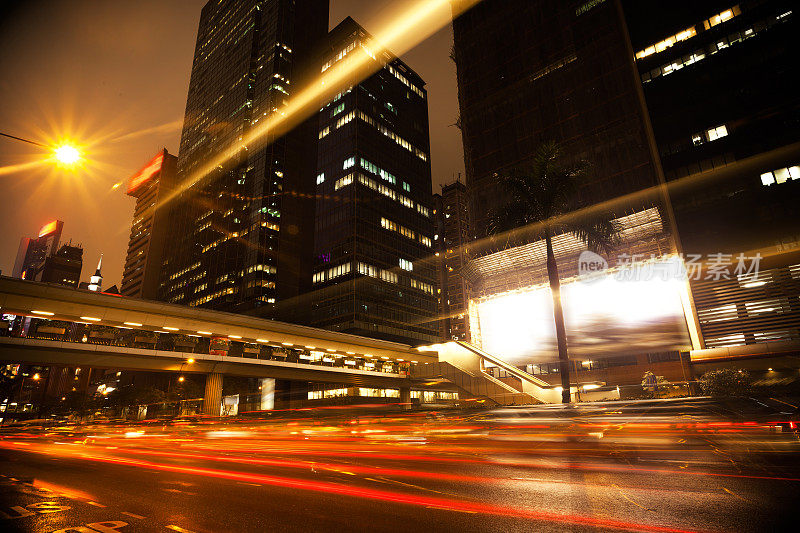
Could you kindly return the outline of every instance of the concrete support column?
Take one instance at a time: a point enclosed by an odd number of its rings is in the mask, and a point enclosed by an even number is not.
[[[404,409],[411,409],[411,391],[410,387],[400,387],[400,401]]]
[[[222,390],[222,386],[223,374],[219,373],[209,373],[206,377],[205,392],[204,396],[203,413],[207,415],[219,416],[221,412]]]

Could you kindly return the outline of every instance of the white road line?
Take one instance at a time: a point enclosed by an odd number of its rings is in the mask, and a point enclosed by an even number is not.
[[[121,511],[121,515],[122,514],[138,519],[145,519],[145,517],[140,515],[124,511]]]

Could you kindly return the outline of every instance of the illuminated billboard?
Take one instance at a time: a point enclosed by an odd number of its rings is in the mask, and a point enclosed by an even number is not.
[[[683,306],[688,300],[686,274],[679,258],[669,258],[634,265],[623,270],[610,270],[600,274],[564,282],[561,289],[570,357],[583,358],[602,357],[692,348]],[[516,365],[557,360],[557,350],[552,300],[549,285],[545,284],[471,300],[469,305],[471,330],[479,334],[474,339],[484,350]]]
[[[38,235],[39,238],[46,236],[55,232],[58,226],[58,220],[53,220],[42,227]]]
[[[157,155],[140,171],[129,179],[127,193],[129,196],[146,183],[161,170],[164,158],[164,152],[162,151]]]

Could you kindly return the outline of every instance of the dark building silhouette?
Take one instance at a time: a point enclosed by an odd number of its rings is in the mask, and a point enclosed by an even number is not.
[[[479,239],[487,235],[488,214],[505,200],[496,186],[498,176],[507,175],[524,166],[543,142],[556,141],[561,145],[567,161],[585,160],[591,165],[590,177],[579,197],[574,199],[577,206],[598,202],[649,188],[659,183],[657,155],[648,142],[647,125],[637,76],[625,35],[625,25],[617,1],[513,0],[484,0],[454,19],[454,59],[456,64],[461,128],[465,154],[466,184],[470,197],[474,235]],[[659,199],[654,195],[647,195],[618,210],[622,212],[649,206]]]
[[[35,280],[39,281],[69,286],[77,288],[80,282],[80,278],[82,267],[82,263],[83,249],[78,245],[73,245],[70,243],[61,246],[53,255],[49,256],[45,259],[43,267]]]
[[[34,238],[22,237],[12,273],[13,277],[33,280],[39,275],[46,259],[57,250],[63,228],[63,222],[59,220],[54,220],[44,225],[40,230],[38,236]]]
[[[202,9],[177,166],[179,187],[172,217],[173,231],[160,285],[159,299],[183,304],[287,319],[298,306],[291,300],[310,286],[313,219],[314,158],[316,138],[314,120],[309,120],[282,137],[271,136],[244,148],[239,141],[261,122],[283,113],[291,94],[303,86],[306,72],[319,69],[312,48],[323,40],[327,32],[328,2],[323,0],[291,1],[222,0],[208,2]]]
[[[459,181],[442,186],[441,193],[434,195],[434,216],[436,227],[434,238],[434,244],[436,251],[438,278],[437,296],[439,320],[439,335],[442,340],[467,340],[469,327],[466,286],[461,271],[468,258],[468,244],[471,240],[468,196],[465,185]]]
[[[503,200],[491,186],[495,179],[526,160],[542,140],[559,141],[568,157],[590,162],[589,182],[575,199],[576,207],[625,198],[614,206],[619,216],[655,204],[665,229],[678,237],[664,249],[659,243],[658,255],[675,249],[702,268],[689,276],[695,316],[686,318],[700,328],[695,346],[710,348],[800,339],[800,308],[795,304],[800,291],[797,273],[800,269],[800,219],[796,216],[800,183],[800,101],[793,82],[798,54],[796,5],[788,0],[755,0],[747,2],[598,0],[573,2],[484,0],[454,21],[455,49],[467,176],[476,237],[485,237],[487,212]],[[752,258],[761,255],[759,278],[742,275],[753,263],[737,264],[737,257]],[[715,263],[724,264],[728,273],[716,274],[708,269]]]
[[[364,79],[353,73],[349,86],[326,103],[319,114],[318,133],[319,142],[316,187],[316,214],[312,306],[312,324],[320,327],[420,345],[436,340],[435,266],[433,260],[433,232],[427,101],[423,80],[410,68],[389,52],[382,49],[362,27],[348,17],[330,32],[322,73],[350,54],[367,54],[374,60],[373,73]]]
[[[163,148],[146,166],[128,180],[127,194],[136,198],[130,237],[123,273],[121,295],[146,299],[157,299],[159,279],[166,246],[173,244],[167,239],[171,221],[169,216],[171,204],[164,201],[175,189],[177,158]]]

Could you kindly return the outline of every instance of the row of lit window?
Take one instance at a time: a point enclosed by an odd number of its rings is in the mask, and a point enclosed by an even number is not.
[[[239,232],[234,232],[225,236],[220,238],[213,242],[206,245],[202,248],[201,252],[204,253],[229,240],[235,238],[239,237]]]
[[[386,282],[398,284],[398,278],[397,274],[385,269],[381,269],[363,262],[357,262],[357,270],[359,274],[366,275],[371,277],[378,278]]]
[[[173,280],[185,274],[194,269],[198,268],[201,264],[202,263],[198,262],[186,268],[170,276],[170,280]]]
[[[351,173],[337,180],[334,184],[334,191],[338,190],[343,187],[353,183],[353,178],[354,174]]]
[[[323,271],[312,274],[312,283],[318,283],[338,277],[348,274],[351,270],[351,264],[350,262],[335,266]]]
[[[427,162],[427,154],[423,151],[413,146],[407,141],[384,126],[363,112],[359,110],[359,118],[376,128],[381,133],[395,141],[395,142],[421,159]]]
[[[351,112],[339,118],[335,126],[335,130],[343,126],[352,121],[355,117],[355,113],[356,112],[352,111]]]
[[[411,89],[414,93],[423,98],[424,96],[422,90],[417,87],[407,79],[407,78],[391,65],[387,65],[387,69],[399,80],[405,85]]]
[[[189,302],[189,306],[195,306],[202,305],[219,297],[236,293],[237,289],[233,287],[230,287],[205,296],[204,296],[193,301]]]
[[[697,35],[696,26],[692,26],[638,52],[635,55],[636,59],[641,59],[650,55],[659,53],[679,42],[687,40]],[[739,6],[737,5],[716,15],[702,22],[703,26],[707,30],[714,26],[731,19],[741,14]]]
[[[348,53],[354,49],[358,43],[357,41],[353,41],[346,47],[339,52],[336,57],[328,61],[322,66],[321,71],[323,73],[327,70],[334,64],[344,58]]]
[[[790,11],[772,18],[765,22],[756,25],[759,29],[750,28],[739,32],[735,32],[712,43],[705,49],[699,49],[689,54],[640,75],[644,84],[660,76],[664,76],[668,75],[694,63],[701,61],[710,55],[714,55],[721,50],[755,36],[763,30],[789,17],[793,13]]]
[[[781,184],[789,180],[800,180],[800,166],[792,166],[790,167],[786,167],[760,174],[762,185],[768,186],[776,183]]]
[[[411,287],[432,295],[434,294],[434,289],[433,285],[411,278],[410,283],[411,281]]]
[[[388,172],[380,168],[376,165],[368,161],[363,158],[360,158],[360,166],[366,170],[374,174],[379,176],[386,181],[396,186],[396,180],[395,176]]]
[[[399,233],[407,238],[413,240],[417,240],[417,234],[412,230],[387,219],[382,216],[380,223],[382,228]],[[419,242],[428,247],[432,247],[432,242],[429,237],[419,234]]]

